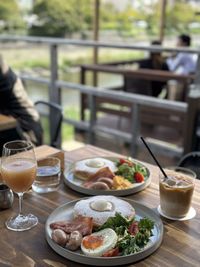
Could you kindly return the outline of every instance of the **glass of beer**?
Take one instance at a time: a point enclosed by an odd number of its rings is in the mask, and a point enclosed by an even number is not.
[[[4,144],[3,148],[1,165],[3,182],[18,195],[19,199],[19,212],[17,216],[11,218],[6,221],[6,227],[11,230],[16,231],[22,231],[30,229],[35,226],[38,222],[37,217],[31,214],[26,215],[22,213],[22,208],[23,194],[29,190],[35,179],[36,175],[37,162],[36,159],[32,143],[27,141],[23,141],[12,141]]]

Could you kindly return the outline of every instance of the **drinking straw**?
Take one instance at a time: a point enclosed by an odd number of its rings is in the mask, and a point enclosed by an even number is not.
[[[142,136],[140,137],[142,141],[151,155],[154,160],[159,168],[163,174],[165,178],[169,178],[168,177],[165,172],[156,158],[147,144],[143,137]]]

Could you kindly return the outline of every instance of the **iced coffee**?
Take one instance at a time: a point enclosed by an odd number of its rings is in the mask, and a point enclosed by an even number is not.
[[[179,218],[186,216],[190,208],[191,204],[192,197],[194,189],[195,173],[187,169],[182,168],[178,168],[175,170],[165,170],[166,174],[167,174],[167,178],[160,174],[160,203],[161,209],[164,215],[172,217]]]

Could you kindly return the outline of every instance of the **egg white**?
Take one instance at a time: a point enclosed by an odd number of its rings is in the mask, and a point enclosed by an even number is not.
[[[102,158],[90,158],[92,159],[87,159],[76,162],[75,167],[75,171],[80,171],[87,172],[93,174],[95,173],[102,168],[107,167],[113,172],[115,172],[117,170],[117,166],[116,168],[115,163],[110,160]]]
[[[83,244],[84,238],[83,239],[81,245],[81,249],[84,254],[88,256],[94,257],[98,257],[102,256],[105,252],[115,247],[118,238],[116,233],[115,232],[115,231],[110,228],[107,228],[100,231],[94,233],[89,236],[99,236],[103,237],[103,244],[95,249],[89,249],[85,248]]]

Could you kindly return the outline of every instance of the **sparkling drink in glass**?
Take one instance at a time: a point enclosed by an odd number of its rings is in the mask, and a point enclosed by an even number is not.
[[[31,214],[25,215],[22,212],[22,207],[23,195],[32,185],[35,179],[36,175],[37,162],[34,151],[33,146],[31,142],[18,140],[20,141],[12,141],[4,144],[3,149],[1,165],[3,182],[11,189],[18,194],[19,200],[19,212],[17,216],[9,219],[6,223],[6,227],[11,230],[18,231],[22,231],[30,229],[35,226],[38,222],[37,217]]]

